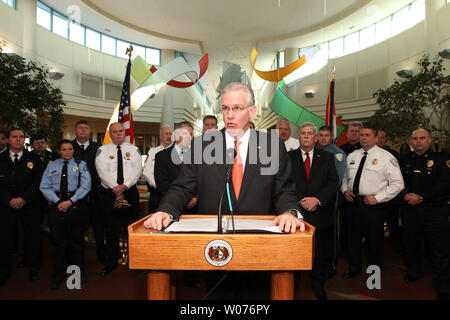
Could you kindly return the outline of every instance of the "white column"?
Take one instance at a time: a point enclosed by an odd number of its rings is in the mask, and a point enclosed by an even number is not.
[[[294,62],[295,61],[299,58],[298,54],[299,50],[298,48],[287,48],[285,51],[285,65],[289,65],[289,64]],[[297,86],[295,85],[286,89],[286,94],[289,98],[295,102],[297,102]],[[299,132],[299,127],[291,123],[291,137],[296,138],[297,140]]]
[[[446,0],[425,0],[425,27],[427,46],[426,50],[430,55],[430,57],[434,57],[438,52],[439,46],[438,48],[439,40],[439,31],[438,20],[436,17],[438,12],[442,7],[446,5]]]
[[[22,41],[23,53],[23,57],[32,60],[36,60],[36,22],[37,0],[23,0],[19,1],[16,1],[16,7],[18,11],[22,13],[23,19],[23,34]]]
[[[162,99],[161,126],[169,125],[174,129],[174,115],[173,102],[174,88],[166,85],[161,89]],[[175,52],[172,50],[163,49],[161,52],[161,66],[175,58]]]

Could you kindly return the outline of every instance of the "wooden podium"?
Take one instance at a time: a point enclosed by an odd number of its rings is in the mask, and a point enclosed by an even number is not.
[[[176,270],[219,270],[242,271],[272,271],[271,282],[271,300],[292,300],[294,296],[294,270],[312,270],[314,255],[314,226],[305,223],[306,229],[304,233],[298,231],[294,234],[222,234],[188,233],[166,234],[145,228],[143,224],[148,216],[128,226],[129,268],[149,270],[147,278],[147,298],[153,300],[161,300],[176,299],[175,285],[171,273]],[[227,252],[232,250],[231,258],[225,266],[216,266],[207,261],[208,253],[206,247],[212,240],[223,240],[231,246],[231,250],[223,249]],[[233,218],[238,219],[267,219],[272,220],[276,217],[269,215],[261,216],[252,215],[248,216],[240,215]],[[181,218],[211,218],[217,216],[203,215],[182,215]]]

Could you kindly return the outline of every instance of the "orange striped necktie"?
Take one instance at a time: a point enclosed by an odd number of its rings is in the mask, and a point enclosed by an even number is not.
[[[233,186],[235,191],[236,199],[238,199],[242,183],[243,177],[243,165],[241,157],[239,151],[239,145],[242,143],[235,138],[235,143],[234,141],[235,146],[236,156],[234,160],[234,162],[232,170],[232,178]]]

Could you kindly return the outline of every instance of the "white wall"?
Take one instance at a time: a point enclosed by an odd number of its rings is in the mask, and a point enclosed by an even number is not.
[[[65,104],[64,114],[109,119],[113,110],[118,101],[111,101],[81,96],[81,73],[85,73],[96,77],[123,82],[126,68],[127,60],[99,52],[80,45],[61,37],[34,23],[35,42],[35,48],[24,48],[24,21],[31,18],[26,15],[26,6],[35,5],[35,1],[22,0],[15,10],[0,1],[0,40],[4,40],[8,43],[6,50],[27,57],[34,56],[36,60],[49,66],[50,70],[64,73],[64,77],[59,80],[49,80],[63,91]],[[173,104],[174,122],[186,120],[193,122],[198,118],[202,114],[193,109],[195,105],[205,108],[206,104],[195,87],[185,89],[178,89],[174,90]],[[136,121],[161,123],[161,114],[164,107],[162,97],[157,94],[154,98],[150,99],[133,115]],[[35,15],[31,19],[35,19]]]
[[[438,30],[434,30],[437,34],[437,43],[433,44],[433,48],[426,47],[429,45],[424,21],[405,31],[383,42],[355,53],[335,59],[330,59],[327,66],[318,72],[296,84],[297,96],[290,98],[303,107],[323,117],[325,113],[329,85],[332,75],[333,64],[336,64],[336,87],[335,91],[336,109],[336,114],[341,115],[344,122],[369,118],[379,107],[372,96],[375,91],[380,88],[385,88],[393,83],[394,79],[399,79],[396,72],[402,69],[412,69],[414,74],[418,69],[416,62],[427,52],[437,52],[450,47],[450,5],[446,5],[438,10],[436,17]],[[275,124],[279,118],[270,108],[266,111],[261,111],[262,116],[257,123],[257,127],[269,127]],[[272,97],[276,86],[271,86],[259,100],[263,102]],[[312,98],[306,98],[303,93],[308,91],[314,91],[316,95]],[[443,59],[447,75],[450,69],[450,60]]]

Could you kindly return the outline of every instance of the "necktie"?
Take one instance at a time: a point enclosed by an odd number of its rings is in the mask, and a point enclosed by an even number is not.
[[[305,160],[304,164],[305,168],[305,169],[307,180],[309,180],[311,164],[310,165],[310,160],[309,153],[307,152],[305,152],[306,157]]]
[[[65,159],[64,164],[62,170],[60,186],[60,192],[62,193],[66,193],[68,190],[68,180],[67,176],[68,172],[68,161],[66,160]]]
[[[360,180],[364,164],[366,160],[367,156],[367,152],[364,152],[364,156],[362,158],[357,171],[353,185],[353,193],[356,195],[360,194],[359,193],[359,188]]]
[[[81,145],[80,145],[83,151],[85,149],[85,145],[83,144]]]
[[[17,164],[19,162],[18,155],[19,154],[14,154],[14,164]]]
[[[236,199],[238,199],[243,178],[243,165],[242,160],[240,156],[239,149],[239,145],[242,143],[236,139],[235,140],[235,145],[236,157],[234,158],[234,162],[232,170],[232,178],[233,186],[235,191]]]
[[[121,148],[120,146],[117,146],[117,157],[118,161],[117,166],[117,182],[119,185],[123,184],[124,180],[123,173],[123,159],[122,155]]]

